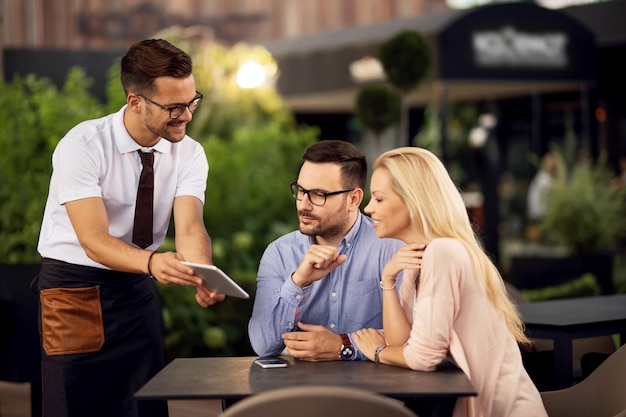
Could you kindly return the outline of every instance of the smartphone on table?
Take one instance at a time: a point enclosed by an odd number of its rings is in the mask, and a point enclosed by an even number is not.
[[[279,357],[263,357],[255,360],[254,363],[262,368],[266,369],[279,368],[283,368],[289,365],[288,361]]]

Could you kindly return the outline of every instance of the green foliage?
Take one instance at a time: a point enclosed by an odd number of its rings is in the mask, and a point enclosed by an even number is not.
[[[199,307],[195,299],[195,290],[189,287],[159,286],[159,290],[163,301],[163,314],[166,332],[165,343],[168,357],[172,359],[176,357],[221,356],[231,356],[250,355],[254,354],[249,345],[247,333],[247,324],[252,312],[252,301],[256,287],[256,274],[254,270],[245,272],[229,273],[252,297],[247,300],[229,297],[223,301],[205,309]]]
[[[400,122],[401,110],[401,103],[400,98],[397,94],[386,87],[381,85],[368,85],[360,88],[357,94],[356,101],[356,116],[363,125],[378,135],[386,129],[396,123]]]
[[[427,76],[432,64],[432,53],[431,48],[426,39],[419,32],[412,30],[404,30],[385,42],[379,47],[378,56],[389,81],[397,88],[405,93],[416,87]]]
[[[122,106],[126,104],[126,97],[120,81],[120,75],[121,55],[112,65],[107,72],[108,78],[106,86],[106,113],[112,113],[117,112]]]
[[[600,288],[593,274],[587,273],[576,279],[562,284],[536,289],[527,289],[521,290],[522,293],[528,301],[538,301],[552,299],[560,299],[591,296],[596,296],[600,295]]]
[[[236,130],[234,136],[228,142],[211,136],[204,144],[210,168],[205,209],[205,220],[214,243],[215,260],[232,268],[256,270],[260,256],[269,242],[287,231],[296,228],[295,204],[288,185],[296,179],[304,149],[316,141],[317,129],[305,128],[286,130],[278,123],[266,123],[253,129],[243,128]]]
[[[569,177],[560,177],[556,179],[552,188],[546,198],[547,206],[547,213],[541,223],[541,229],[557,243],[576,252],[589,252],[605,250],[614,250],[618,242],[626,236],[626,188],[617,188],[612,185],[612,175],[601,162],[597,164],[583,164],[576,167]]]
[[[49,80],[38,78],[33,75],[14,78],[10,83],[0,79],[0,153],[0,198],[3,208],[0,212],[0,239],[3,243],[0,247],[0,259],[5,263],[25,263],[38,262],[40,258],[36,249],[43,211],[47,195],[51,168],[51,155],[55,146],[68,130],[81,121],[103,115],[103,109],[96,99],[89,95],[88,90],[91,81],[86,77],[83,70],[76,68],[69,72],[64,86],[60,91]]]

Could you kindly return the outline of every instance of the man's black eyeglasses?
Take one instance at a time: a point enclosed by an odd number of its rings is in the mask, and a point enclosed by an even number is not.
[[[196,91],[197,96],[193,100],[186,104],[180,104],[176,105],[168,106],[163,105],[141,94],[137,94],[138,96],[155,105],[169,112],[170,118],[175,119],[181,116],[184,112],[187,107],[192,114],[196,109],[197,109],[201,102],[203,98],[202,94]]]
[[[350,192],[354,190],[354,188],[330,192],[327,192],[319,190],[307,190],[298,185],[297,182],[292,182],[290,185],[293,197],[298,200],[301,200],[306,193],[310,201],[313,205],[320,206],[324,206],[326,202],[328,196],[336,195]]]

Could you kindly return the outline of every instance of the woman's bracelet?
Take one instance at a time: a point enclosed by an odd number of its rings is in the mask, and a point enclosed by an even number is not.
[[[147,265],[148,273],[149,277],[152,279],[156,281],[156,279],[152,273],[151,268],[151,262],[152,258],[157,252],[158,251],[153,251],[149,256]]]
[[[379,356],[381,351],[387,347],[387,346],[388,345],[384,344],[379,346],[375,349],[375,356],[374,354],[375,360],[373,361],[377,364],[381,363],[380,362]]]
[[[393,286],[386,288],[388,287],[383,287],[383,283],[381,279],[380,284],[380,288],[385,291],[390,290],[392,290],[396,288],[396,283],[395,280]]]

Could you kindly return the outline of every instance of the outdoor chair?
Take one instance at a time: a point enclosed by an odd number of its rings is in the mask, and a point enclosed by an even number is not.
[[[626,344],[611,355],[586,378],[574,386],[562,390],[540,392],[549,417],[626,417],[626,397],[625,393],[626,381]]]
[[[321,417],[344,417],[348,416],[371,417],[417,417],[414,413],[404,406],[400,401],[369,391],[354,388],[335,386],[317,386],[305,385],[276,389],[263,392],[241,400],[224,411],[221,417]]]

